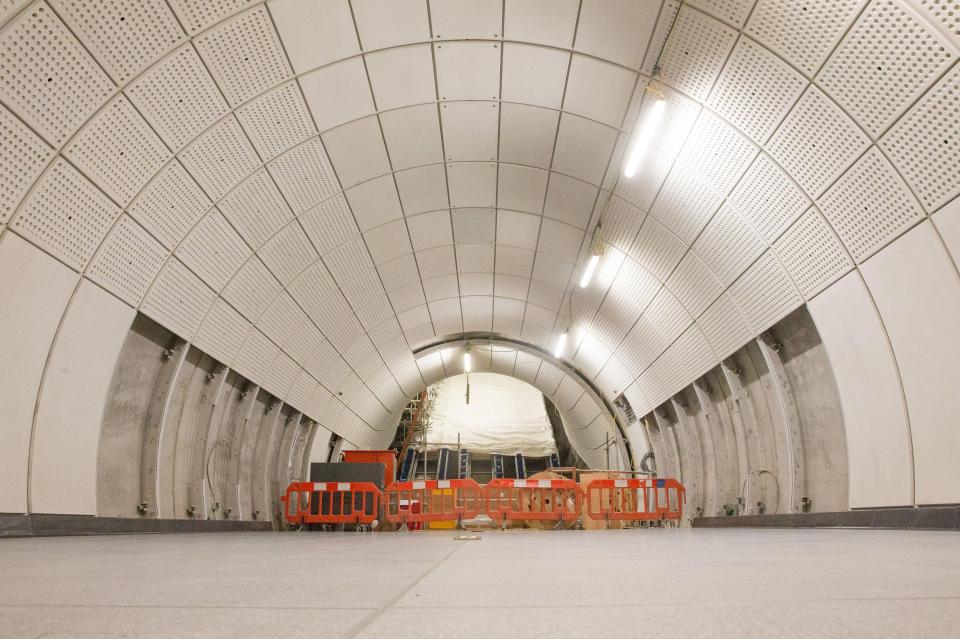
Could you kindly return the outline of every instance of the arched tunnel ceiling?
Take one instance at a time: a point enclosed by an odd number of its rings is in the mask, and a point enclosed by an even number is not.
[[[569,325],[568,358],[610,398],[625,392],[637,412],[649,409],[956,197],[960,189],[958,23],[956,3],[921,0],[690,0],[682,4],[649,0],[283,0],[264,2],[184,0],[20,1],[0,1],[0,188],[3,241],[28,242],[356,443],[382,436],[406,401],[426,383],[412,352],[424,344],[464,332],[487,331],[545,348]],[[634,124],[649,104],[644,90],[659,56],[667,116],[636,178],[621,176],[622,157]],[[596,282],[588,289],[575,288],[598,220],[605,253]]]

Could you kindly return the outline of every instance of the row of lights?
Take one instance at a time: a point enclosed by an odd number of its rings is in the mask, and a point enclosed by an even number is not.
[[[653,96],[652,103],[636,129],[626,160],[623,166],[623,175],[627,178],[633,178],[652,146],[654,137],[660,126],[665,112],[666,102],[664,93],[649,84],[646,88],[647,93]],[[602,247],[595,246],[593,252],[589,258],[579,281],[579,288],[587,288],[590,284],[598,266],[602,252]],[[564,354],[568,339],[568,333],[565,329],[558,337],[553,353],[556,358],[561,358]]]

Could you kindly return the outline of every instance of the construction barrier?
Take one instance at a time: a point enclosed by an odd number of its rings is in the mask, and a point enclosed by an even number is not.
[[[575,521],[580,517],[582,492],[578,483],[569,479],[527,480],[523,479],[494,479],[483,488],[483,499],[487,515],[496,522],[524,520],[557,521]]]
[[[594,520],[634,520],[643,521],[680,520],[682,516],[684,492],[684,486],[674,479],[641,478],[643,479],[599,479],[591,481],[584,490],[584,514]]]
[[[285,520],[291,524],[313,523],[318,524],[348,524],[369,525],[378,519],[381,492],[375,484],[368,482],[295,482],[290,484],[281,500],[284,504]]]
[[[453,521],[476,518],[483,510],[483,492],[481,487],[474,479],[452,479],[450,480],[431,480],[396,482],[389,484],[384,492],[385,504],[385,518],[390,522],[396,524],[408,524],[410,528],[419,528],[421,524],[428,522]]]

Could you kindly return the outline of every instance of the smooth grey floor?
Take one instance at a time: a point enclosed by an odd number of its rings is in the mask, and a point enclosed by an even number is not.
[[[555,531],[485,532],[480,541],[456,541],[452,532],[156,535],[0,540],[0,637],[485,637],[813,637],[960,637],[960,537],[957,533],[848,530],[770,530],[638,529],[601,532]]]

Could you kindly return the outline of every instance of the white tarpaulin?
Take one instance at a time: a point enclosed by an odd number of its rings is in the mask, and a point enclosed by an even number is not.
[[[470,374],[470,404],[466,403],[467,376],[463,375],[453,376],[435,384],[430,391],[435,396],[428,434],[428,448],[455,447],[459,432],[461,447],[480,453],[522,454],[532,456],[547,456],[557,450],[541,392],[529,384],[505,375],[478,372]]]

